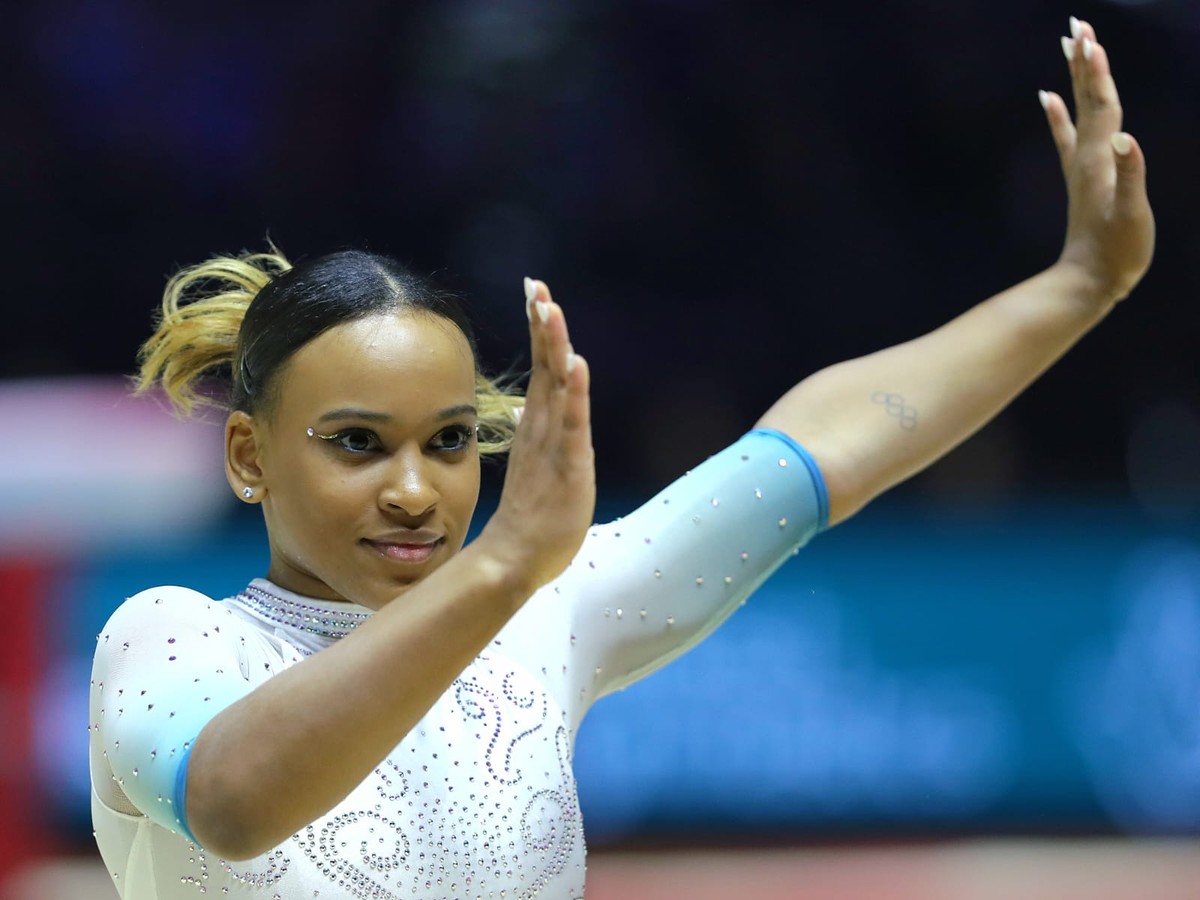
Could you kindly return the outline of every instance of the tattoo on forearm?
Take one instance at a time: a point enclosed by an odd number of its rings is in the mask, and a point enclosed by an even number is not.
[[[898,419],[900,427],[905,430],[914,430],[917,426],[918,414],[916,409],[906,403],[901,394],[881,391],[876,391],[871,396],[872,402],[883,406],[887,414]]]

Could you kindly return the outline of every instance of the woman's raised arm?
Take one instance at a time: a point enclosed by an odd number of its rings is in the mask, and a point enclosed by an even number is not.
[[[1068,193],[1068,225],[1061,257],[1051,268],[993,297],[927,335],[868,356],[831,366],[800,382],[771,407],[757,424],[784,432],[803,444],[818,462],[829,488],[831,525],[850,516],[875,497],[934,462],[985,424],[1131,292],[1150,264],[1154,245],[1154,223],[1145,188],[1145,161],[1137,142],[1122,130],[1122,112],[1106,53],[1090,25],[1071,19],[1072,37],[1062,39],[1071,74],[1077,119],[1073,125],[1064,101],[1053,92],[1040,94],[1062,165]]]

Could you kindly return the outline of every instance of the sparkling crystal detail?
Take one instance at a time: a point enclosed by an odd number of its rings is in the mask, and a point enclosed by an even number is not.
[[[327,638],[342,638],[368,619],[371,614],[328,609],[281,597],[261,588],[257,585],[250,585],[231,599],[256,614],[275,623]]]

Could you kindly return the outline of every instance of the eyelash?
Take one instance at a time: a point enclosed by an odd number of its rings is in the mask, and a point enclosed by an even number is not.
[[[330,434],[314,433],[314,436],[353,456],[363,456],[370,453],[380,452],[383,448],[378,436],[372,431],[362,428],[347,428]],[[441,430],[430,443],[435,452],[450,453],[462,452],[468,448],[475,433],[475,429],[462,425],[454,425]],[[344,443],[347,439],[366,437],[369,446],[361,448],[350,447]],[[449,435],[457,436],[456,442],[450,446],[437,446],[438,439]]]

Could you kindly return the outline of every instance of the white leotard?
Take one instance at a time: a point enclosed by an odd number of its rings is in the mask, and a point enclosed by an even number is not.
[[[155,587],[125,601],[100,633],[93,673],[89,721],[94,823],[99,848],[123,900],[188,900],[201,894],[286,900],[317,898],[582,898],[586,852],[571,763],[574,733],[592,701],[655,670],[703,638],[826,522],[826,497],[820,474],[808,455],[780,432],[756,430],[680,479],[626,518],[592,529],[568,570],[533,596],[403,740],[345,800],[274,849],[253,860],[230,864],[208,853],[189,835],[186,816],[186,760],[192,740],[216,713],[277,673],[336,641],[371,613],[363,607],[297,596],[261,579],[236,596],[218,602],[183,587]],[[353,741],[353,733],[329,736],[329,741]]]

